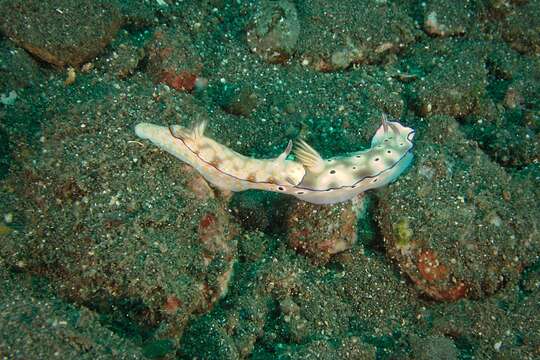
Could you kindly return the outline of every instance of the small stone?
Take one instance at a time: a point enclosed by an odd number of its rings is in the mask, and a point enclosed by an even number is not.
[[[0,94],[0,103],[7,106],[14,105],[17,98],[17,93],[13,90],[8,93],[10,94]]]
[[[257,95],[252,88],[248,87],[243,87],[238,89],[231,94],[225,102],[223,107],[225,111],[231,114],[235,115],[239,115],[247,117],[251,114],[259,103],[259,99]]]
[[[111,42],[122,23],[122,18],[116,3],[112,1],[96,1],[84,0],[75,2],[69,1],[55,1],[53,6],[52,2],[34,0],[3,2],[0,14],[0,30],[16,43],[35,56],[47,62],[60,67],[67,65],[75,67],[90,60],[98,54]]]
[[[353,63],[357,63],[361,61],[363,57],[363,52],[359,49],[355,47],[350,47],[352,48],[347,48],[339,50],[333,53],[331,57],[331,63],[334,69],[345,69],[349,67]]]
[[[6,213],[4,216],[4,222],[7,224],[9,224],[13,222],[13,213]]]
[[[361,196],[351,201],[339,204],[323,206],[297,201],[292,205],[287,221],[289,246],[295,250],[309,257],[316,263],[325,263],[329,261],[331,255],[339,253],[349,249],[357,242],[357,220],[361,213],[365,210],[364,201],[364,197]]]
[[[289,59],[295,50],[300,31],[300,24],[298,20],[297,11],[294,4],[286,0],[278,1],[266,1],[257,9],[252,22],[249,26],[247,32],[247,42],[251,51],[259,55],[261,58],[270,63],[282,63]]]
[[[446,36],[450,36],[461,35],[465,33],[468,27],[470,27],[473,12],[469,8],[469,1],[464,0],[449,2],[442,0],[434,0],[436,1],[431,1],[427,4],[424,15],[424,29],[429,35],[445,37]]]

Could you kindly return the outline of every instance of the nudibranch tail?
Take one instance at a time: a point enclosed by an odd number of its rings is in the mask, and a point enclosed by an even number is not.
[[[292,148],[292,142],[290,142],[284,152],[275,159],[256,159],[244,156],[204,135],[206,123],[202,122],[189,129],[176,125],[167,127],[144,123],[136,124],[135,131],[140,138],[147,139],[159,147],[192,166],[211,183],[217,187],[225,190],[240,191],[251,189],[260,189],[273,191],[286,192],[285,188],[289,188],[298,184],[304,176],[305,171],[302,165],[296,162],[286,159]]]
[[[367,190],[383,186],[393,181],[408,167],[412,160],[414,130],[404,126],[397,122],[389,121],[384,116],[382,123],[373,138],[370,148],[345,157],[335,157],[325,161],[316,150],[304,141],[299,139],[294,150],[294,155],[298,161],[286,160],[292,149],[291,140],[280,155],[273,159],[255,159],[242,155],[204,135],[206,123],[202,122],[189,129],[176,125],[167,127],[144,123],[136,125],[135,132],[141,138],[150,140],[154,144],[192,166],[211,183],[220,188],[235,191],[257,189],[284,193],[312,203],[327,204],[345,201]]]

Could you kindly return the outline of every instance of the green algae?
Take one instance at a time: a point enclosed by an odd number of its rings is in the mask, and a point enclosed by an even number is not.
[[[413,230],[411,229],[409,220],[406,218],[400,218],[394,225],[394,230],[396,238],[396,245],[402,247],[409,245],[411,240],[413,236]]]

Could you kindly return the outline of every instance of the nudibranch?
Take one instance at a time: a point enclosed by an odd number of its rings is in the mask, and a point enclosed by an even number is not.
[[[272,191],[291,195],[308,202],[318,204],[331,204],[346,201],[367,190],[384,186],[395,180],[411,164],[413,157],[412,151],[415,131],[394,121],[390,121],[383,115],[382,124],[376,132],[368,149],[324,160],[318,152],[301,139],[293,151],[294,160],[288,159],[292,149],[291,140],[286,149],[275,159],[256,159],[242,155],[204,135],[206,123],[202,122],[190,129],[177,125],[168,127],[147,123],[138,123],[135,128],[136,135],[143,139],[148,139],[154,144],[195,168],[204,178],[218,188],[233,191],[241,191],[252,189]]]

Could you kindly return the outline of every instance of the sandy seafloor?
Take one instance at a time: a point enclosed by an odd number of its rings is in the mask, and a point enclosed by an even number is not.
[[[540,1],[534,0],[413,1],[235,0],[176,1],[0,0],[0,359],[540,359]],[[326,158],[367,148],[383,113],[416,130],[413,165],[394,183],[348,202],[320,207],[274,193],[253,191],[231,194],[215,189],[190,167],[134,135],[137,122],[189,126],[207,120],[207,135],[245,155],[268,159],[281,153],[289,140],[304,139]]]

